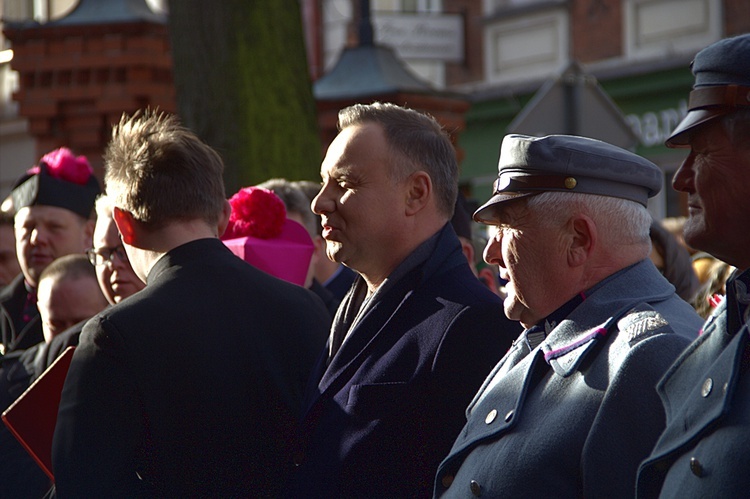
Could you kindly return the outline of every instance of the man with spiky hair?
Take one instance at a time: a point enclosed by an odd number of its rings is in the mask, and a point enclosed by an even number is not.
[[[105,155],[107,192],[114,206],[113,215],[133,270],[147,285],[142,291],[121,301],[86,324],[66,378],[54,437],[53,456],[57,493],[62,497],[277,497],[291,463],[289,440],[301,407],[301,394],[315,355],[325,339],[328,318],[321,302],[305,289],[271,277],[234,256],[219,239],[227,224],[231,209],[226,199],[222,177],[223,163],[219,155],[169,115],[150,111],[124,117],[115,128]]]

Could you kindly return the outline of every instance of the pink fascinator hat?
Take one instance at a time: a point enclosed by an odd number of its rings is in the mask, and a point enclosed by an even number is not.
[[[229,199],[232,211],[227,228],[221,239],[232,252],[255,267],[271,275],[304,287],[314,248],[310,235],[302,225],[286,218],[286,211],[283,201],[270,190],[256,187],[246,187],[239,191]]]

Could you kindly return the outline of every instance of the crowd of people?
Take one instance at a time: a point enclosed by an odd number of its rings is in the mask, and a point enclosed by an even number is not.
[[[51,449],[54,481],[45,475],[9,430],[0,424],[0,497],[70,497],[744,497],[750,489],[750,377],[750,229],[750,34],[719,41],[696,54],[688,111],[665,144],[689,150],[671,186],[687,195],[688,217],[661,223],[652,219],[646,204],[663,189],[661,169],[649,160],[605,142],[571,135],[532,136],[511,134],[502,139],[493,194],[472,215],[458,189],[458,166],[451,140],[433,117],[390,103],[356,104],[339,111],[338,132],[320,166],[321,183],[273,179],[226,196],[221,157],[171,115],[147,109],[121,118],[106,149],[103,192],[87,159],[63,147],[47,154],[14,184],[0,219],[0,410],[8,407],[70,346],[76,347],[61,395]],[[473,222],[488,230],[481,269],[477,264]]]

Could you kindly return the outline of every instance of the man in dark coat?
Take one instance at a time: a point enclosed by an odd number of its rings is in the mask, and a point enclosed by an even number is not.
[[[750,374],[749,317],[750,313],[750,34],[716,42],[697,54],[692,66],[696,81],[689,100],[689,112],[667,140],[667,146],[689,148],[690,152],[673,179],[674,189],[687,193],[689,216],[684,229],[685,241],[692,247],[704,251],[737,268],[726,284],[726,297],[703,326],[703,333],[672,366],[659,384],[658,389],[667,414],[667,425],[651,454],[639,469],[637,491],[639,497],[747,497],[750,486]]]
[[[0,291],[0,354],[23,350],[43,341],[42,329],[36,304],[36,289],[41,272],[55,259],[69,254],[83,253],[90,247],[94,224],[93,216],[94,200],[100,191],[98,182],[86,158],[82,156],[75,157],[67,148],[61,148],[44,155],[38,165],[33,167],[17,181],[9,197],[3,204],[3,210],[14,212],[14,220],[17,255],[22,272],[9,284]]]
[[[325,340],[327,314],[321,303],[310,291],[271,277],[234,256],[218,238],[228,223],[230,207],[225,197],[220,156],[169,116],[148,111],[124,118],[115,128],[105,156],[107,192],[114,206],[114,214],[131,266],[147,287],[91,319],[84,328],[64,385],[53,445],[53,465],[59,497],[255,497],[278,496],[291,464],[291,442],[301,406],[302,390],[317,351]]]
[[[508,134],[502,142],[498,178],[492,198],[474,214],[475,220],[491,225],[494,233],[484,251],[485,262],[499,266],[501,277],[506,280],[505,314],[527,328],[492,372],[467,409],[467,423],[437,472],[434,495],[448,497],[557,497],[632,498],[637,467],[649,451],[664,426],[664,413],[654,387],[657,381],[697,332],[702,321],[690,305],[676,296],[674,287],[660,274],[650,260],[650,216],[645,203],[661,189],[661,172],[656,165],[634,154],[598,140],[560,134],[542,138]]]
[[[309,387],[292,497],[421,497],[429,495],[436,466],[462,425],[464,408],[491,367],[505,353],[517,331],[503,316],[500,300],[474,277],[449,221],[456,201],[458,171],[453,148],[444,131],[433,119],[415,111],[388,104],[356,105],[339,112],[340,133],[328,149],[321,168],[323,186],[311,206],[321,216],[328,257],[357,271],[359,276],[337,311],[327,349],[319,360]]]

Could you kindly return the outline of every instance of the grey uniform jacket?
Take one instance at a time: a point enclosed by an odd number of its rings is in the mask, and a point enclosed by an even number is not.
[[[614,274],[586,293],[585,300],[558,324],[554,325],[540,345],[530,351],[524,333],[490,374],[467,410],[467,423],[439,468],[435,484],[435,495],[449,497],[633,497],[638,464],[649,452],[664,426],[664,412],[654,387],[659,379],[700,328],[702,320],[688,304],[675,295],[673,286],[662,277],[650,261],[646,260]]]
[[[729,498],[750,496],[750,377],[748,373],[748,323],[738,322],[737,327],[728,326],[727,301],[724,301],[705,324],[703,333],[680,357],[659,384],[658,389],[666,411],[667,425],[650,456],[641,466],[638,477],[638,497],[716,497]],[[728,293],[746,293],[743,282],[731,281],[727,286]]]

